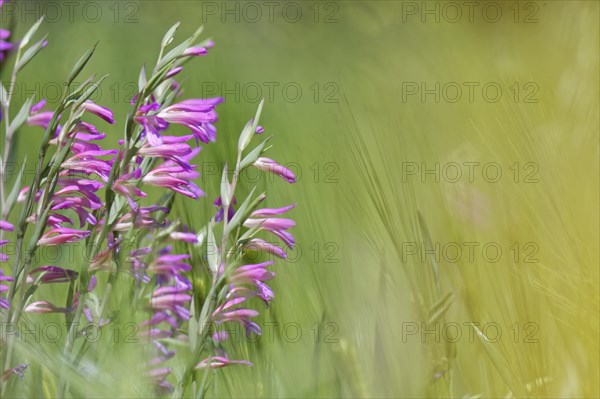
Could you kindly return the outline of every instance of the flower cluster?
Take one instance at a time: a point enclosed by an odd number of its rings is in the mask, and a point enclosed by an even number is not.
[[[82,56],[69,75],[63,97],[55,110],[45,110],[46,102],[28,100],[12,121],[5,137],[6,151],[11,151],[21,126],[26,125],[42,128],[38,169],[29,185],[21,186],[18,178],[10,191],[2,169],[0,197],[3,207],[0,224],[0,248],[9,243],[2,235],[13,234],[17,250],[11,258],[0,252],[0,310],[4,320],[18,321],[23,312],[41,317],[48,313],[61,313],[66,319],[70,337],[80,338],[85,332],[79,326],[86,321],[104,327],[113,324],[119,306],[133,307],[143,336],[149,347],[142,371],[160,393],[176,391],[182,397],[191,380],[197,381],[194,369],[223,367],[229,364],[251,364],[250,360],[230,360],[224,348],[228,335],[222,331],[211,335],[206,324],[241,323],[248,333],[261,334],[260,327],[251,319],[258,315],[248,300],[255,297],[262,299],[268,307],[275,295],[267,283],[275,277],[272,260],[256,264],[243,264],[244,251],[250,249],[285,259],[285,250],[258,237],[265,232],[279,238],[284,246],[293,247],[295,240],[289,231],[296,222],[280,216],[294,208],[296,204],[280,208],[256,208],[267,198],[263,193],[255,197],[253,189],[238,206],[236,191],[239,175],[245,168],[252,167],[275,174],[292,184],[297,180],[292,172],[264,155],[268,138],[251,149],[251,145],[265,130],[257,124],[263,106],[241,132],[234,171],[224,169],[220,196],[214,203],[219,209],[215,215],[207,215],[206,224],[195,229],[186,225],[173,212],[173,203],[179,196],[197,201],[206,194],[197,184],[200,175],[195,160],[201,152],[200,143],[207,144],[216,141],[217,109],[223,98],[181,99],[181,85],[174,79],[192,58],[205,55],[213,45],[211,40],[195,43],[202,30],[166,53],[179,24],[169,30],[163,39],[159,58],[153,70],[142,69],[137,93],[131,101],[132,108],[125,122],[125,134],[116,148],[107,148],[105,140],[119,120],[110,109],[89,99],[103,81],[91,78],[76,89],[70,87],[94,53],[94,48]],[[85,243],[85,257],[80,264],[60,265],[35,265],[33,256],[39,248]],[[41,20],[28,31],[16,54],[14,78],[27,62],[46,46],[45,38],[26,48],[40,25]],[[189,346],[191,355],[184,374],[178,381],[173,381],[169,360],[175,355],[174,342]],[[48,283],[69,286],[66,304],[61,307],[36,289]],[[14,343],[10,343],[0,358],[5,376],[23,374],[26,364],[12,362]],[[111,296],[125,274],[133,288],[130,302]],[[73,353],[73,339],[64,342],[64,358],[76,368],[82,359]],[[1,30],[0,62],[13,47],[7,40],[11,33]],[[190,135],[174,135],[169,127],[174,124],[189,129]],[[12,209],[21,206],[21,217],[13,220]],[[10,96],[3,100],[3,110],[10,110]],[[67,381],[61,379],[60,393],[69,388]],[[161,193],[160,199],[151,201],[157,191]],[[133,248],[125,248],[124,243],[136,243]]]

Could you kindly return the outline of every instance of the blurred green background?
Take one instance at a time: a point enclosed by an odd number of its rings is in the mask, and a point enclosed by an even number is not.
[[[267,100],[261,123],[274,138],[270,156],[296,171],[300,179],[294,186],[262,176],[257,184],[268,193],[270,206],[299,202],[294,213],[298,246],[287,261],[276,265],[275,303],[260,315],[265,333],[257,342],[240,344],[233,352],[254,361],[254,368],[232,367],[219,373],[209,393],[214,396],[261,397],[599,397],[599,250],[598,246],[599,6],[595,1],[477,2],[470,8],[462,2],[343,1],[335,2],[80,1],[71,14],[64,2],[26,2],[30,14],[17,9],[19,37],[45,7],[48,19],[39,31],[49,31],[49,46],[22,74],[15,100],[17,104],[33,93],[47,97],[51,108],[58,100],[57,88],[81,54],[98,40],[100,44],[86,73],[110,74],[95,101],[113,109],[120,122],[105,129],[112,144],[120,138],[141,64],[154,65],[163,33],[176,21],[181,21],[179,40],[202,25],[217,44],[207,56],[191,63],[181,75],[185,98],[223,95],[227,101],[219,107],[218,143],[204,146],[199,162],[204,176],[199,183],[208,197],[197,202],[179,199],[176,206],[202,224],[214,213],[211,202],[218,194],[218,170],[225,159],[232,161],[238,134],[263,97]],[[129,384],[126,360],[135,350],[123,344],[98,376],[89,380],[90,396],[136,396],[140,394]],[[39,130],[23,129],[17,156],[33,159]],[[257,175],[246,175],[243,188],[255,185]],[[51,372],[43,378],[52,387]],[[456,164],[463,175],[456,180]],[[488,339],[477,334],[473,322]]]

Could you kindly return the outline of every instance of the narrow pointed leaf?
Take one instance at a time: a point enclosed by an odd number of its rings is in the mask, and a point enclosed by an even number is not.
[[[172,42],[174,35],[179,27],[181,22],[177,22],[167,31],[162,40],[161,46],[164,48],[170,44]]]
[[[10,136],[14,134],[25,122],[29,116],[32,104],[32,98],[28,98],[10,124],[9,129],[8,135]]]
[[[209,268],[212,272],[216,274],[218,270],[219,266],[219,253],[214,234],[213,229],[212,223],[209,223],[208,227],[207,246],[207,257]]]
[[[22,39],[19,44],[19,48],[22,49],[26,47],[33,36],[36,33],[44,19],[43,15],[35,24],[29,29]]]
[[[43,39],[36,43],[26,50],[15,67],[17,71],[20,71],[44,48],[45,44],[47,35],[45,35]]]
[[[67,85],[70,85],[76,78],[87,64],[91,58],[94,53],[98,43],[98,41],[94,46],[85,53],[77,62],[72,69],[67,79]]]
[[[267,143],[270,139],[270,137],[269,137],[255,148],[241,161],[240,166],[240,170],[241,170],[253,164],[268,148],[265,148],[265,147]]]
[[[229,234],[232,230],[238,227],[241,223],[260,201],[261,195],[256,198],[252,198],[255,189],[254,187],[242,204],[229,222],[225,234]]]

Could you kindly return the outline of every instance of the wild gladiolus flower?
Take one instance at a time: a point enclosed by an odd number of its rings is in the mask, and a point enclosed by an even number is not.
[[[102,160],[100,157],[114,155],[119,152],[115,150],[93,150],[91,151],[86,151],[77,153],[65,161],[61,166],[64,170],[63,174],[81,173],[86,175],[95,174],[99,176],[103,181],[108,181],[113,161]]]
[[[248,250],[256,251],[271,254],[276,256],[282,259],[287,259],[287,253],[281,248],[273,244],[258,238],[254,238],[248,242],[245,247]]]
[[[82,106],[83,109],[99,117],[104,120],[110,124],[114,124],[115,120],[112,112],[110,109],[99,105],[93,102],[88,100],[88,101],[84,102]]]
[[[253,285],[257,290],[253,292],[249,292],[244,290],[231,290],[231,294],[235,297],[242,297],[247,298],[256,295],[263,299],[268,306],[270,302],[274,297],[274,295],[270,287],[263,283],[272,279],[275,277],[275,273],[266,269],[267,267],[272,265],[275,262],[269,261],[263,263],[247,265],[238,268],[230,275],[230,283],[237,286],[244,285]],[[239,291],[244,291],[243,295]]]
[[[253,166],[262,171],[269,172],[281,177],[285,180],[290,183],[296,183],[296,176],[292,171],[269,158],[261,157],[254,162]]]
[[[167,276],[171,276],[178,275],[183,272],[190,271],[192,266],[182,261],[190,258],[190,256],[186,254],[180,254],[176,255],[172,254],[165,254],[160,256],[153,262],[148,266],[148,272],[153,273],[160,275]]]
[[[233,321],[241,323],[242,325],[246,325],[249,321],[249,317],[256,317],[260,314],[258,311],[251,309],[238,308],[232,309],[228,309],[238,303],[232,301],[226,303],[220,307],[214,312],[212,317],[213,321],[218,323],[222,322]]]
[[[295,242],[294,238],[287,230],[296,225],[295,221],[290,219],[274,218],[268,217],[282,214],[294,208],[296,205],[294,204],[289,206],[280,208],[267,208],[258,210],[252,213],[250,218],[245,221],[243,225],[249,228],[257,227],[258,229],[271,232],[279,238],[290,248],[294,246]]]
[[[32,303],[25,307],[24,311],[32,313],[67,313],[69,310],[63,307],[58,307],[49,302],[45,301],[37,301]]]
[[[67,228],[54,228],[45,233],[42,237],[38,242],[38,245],[43,246],[47,246],[58,245],[67,243],[71,243],[80,241],[86,238],[90,235],[90,231],[84,231]]]
[[[238,268],[231,274],[230,279],[231,284],[251,284],[257,281],[267,281],[272,279],[276,274],[266,269],[267,267],[272,265],[275,262],[269,261],[264,263],[246,265]]]
[[[202,47],[191,47],[187,49],[186,49],[183,54],[185,56],[199,56],[208,54],[208,52],[206,48]]]
[[[179,241],[194,244],[198,243],[198,235],[194,233],[188,232],[172,232],[169,234],[169,238],[175,241]]]
[[[216,129],[213,124],[217,119],[217,114],[215,110],[216,105],[222,102],[223,98],[213,98],[211,99],[189,99],[167,107],[155,114],[151,115],[144,115],[144,111],[147,112],[155,111],[158,104],[154,105],[148,106],[139,114],[134,119],[138,124],[142,125],[149,143],[153,146],[157,146],[163,144],[163,140],[160,133],[166,129],[170,123],[178,124],[185,126],[191,130],[195,138],[205,143],[215,141],[216,137]]]
[[[179,165],[172,161],[166,161],[151,171],[143,178],[143,182],[149,185],[166,188],[191,198],[196,199],[206,194],[195,184],[191,181],[201,176],[198,172],[193,169],[187,169]]]
[[[0,220],[0,230],[7,231],[11,232],[14,231],[14,226],[6,221]]]
[[[58,283],[69,282],[77,279],[78,273],[73,270],[68,269],[64,269],[56,266],[43,266],[35,269],[30,272],[27,278],[27,283],[33,283],[39,279],[41,283],[45,284],[50,283]]]
[[[119,194],[125,197],[129,204],[131,208],[135,211],[138,207],[135,201],[134,197],[145,197],[148,195],[137,187],[137,181],[141,178],[142,174],[142,170],[139,168],[135,168],[132,172],[121,175],[114,183],[112,189],[115,193]]]

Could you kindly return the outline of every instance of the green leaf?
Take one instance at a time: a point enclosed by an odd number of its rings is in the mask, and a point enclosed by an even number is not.
[[[192,38],[188,38],[178,46],[174,48],[161,59],[156,66],[156,70],[159,70],[171,61],[182,55],[184,51],[190,47],[193,42]]]
[[[272,137],[269,137],[255,148],[241,161],[240,166],[240,171],[248,166],[252,165],[262,154],[263,153],[269,149],[270,147],[265,148],[265,147],[267,143],[270,139]]]
[[[215,238],[213,231],[213,224],[212,222],[208,224],[207,247],[207,257],[210,271],[211,270],[215,275],[218,271],[220,261],[219,257],[219,253]]]
[[[42,39],[33,45],[25,51],[23,55],[19,60],[15,67],[17,72],[22,70],[40,51],[44,48],[44,44],[46,40],[47,34]]]
[[[253,135],[252,128],[253,120],[251,120],[247,122],[240,135],[238,143],[238,152],[243,152],[243,151],[247,146],[250,142]]]
[[[104,75],[104,76],[85,90],[85,91],[78,99],[75,103],[73,107],[76,109],[80,107],[83,103],[89,99],[98,88],[101,84],[103,81],[108,75]]]
[[[142,66],[138,79],[138,89],[139,93],[142,93],[147,83],[147,80],[145,66]]]
[[[250,229],[239,238],[238,243],[244,243],[248,241],[252,238],[254,237],[254,235],[260,231],[262,227],[262,223],[255,226]]]
[[[227,177],[228,169],[228,164],[226,163],[223,170],[221,182],[220,187],[220,191],[221,199],[223,207],[229,207],[231,199],[231,186],[228,180],[228,175]]]
[[[248,122],[244,128],[240,136],[238,143],[238,151],[241,152],[246,148],[251,141],[256,131],[264,103],[264,98],[260,103],[256,113],[255,117]]]
[[[19,49],[22,49],[26,47],[33,36],[36,33],[44,19],[43,15],[27,32],[22,39],[19,44]]]
[[[264,99],[262,99],[257,109],[257,111],[253,120],[252,131],[253,132],[255,132],[258,125],[259,121],[262,111],[264,104]]]
[[[180,25],[180,22],[177,22],[167,31],[162,40],[161,45],[163,49],[171,43],[176,32]]]
[[[91,83],[95,78],[95,75],[92,75],[85,81],[80,85],[70,94],[67,97],[64,102],[65,106],[69,104],[78,99],[85,90]]]
[[[23,125],[29,116],[32,104],[33,98],[28,98],[10,124],[8,131],[8,135],[11,136]]]
[[[258,204],[264,197],[264,194],[262,194],[257,197],[253,199],[252,198],[255,189],[254,187],[242,204],[234,215],[229,223],[225,232],[226,235],[230,233],[234,229],[238,227],[248,216],[254,209]]]
[[[67,79],[67,85],[70,85],[76,78],[87,64],[93,55],[98,44],[98,41],[93,47],[86,52],[77,62],[72,69]]]
[[[6,201],[6,209],[5,214],[9,214],[16,203],[18,196],[18,194],[21,188],[21,181],[26,165],[26,157],[21,166],[21,168],[14,183],[13,187]]]

